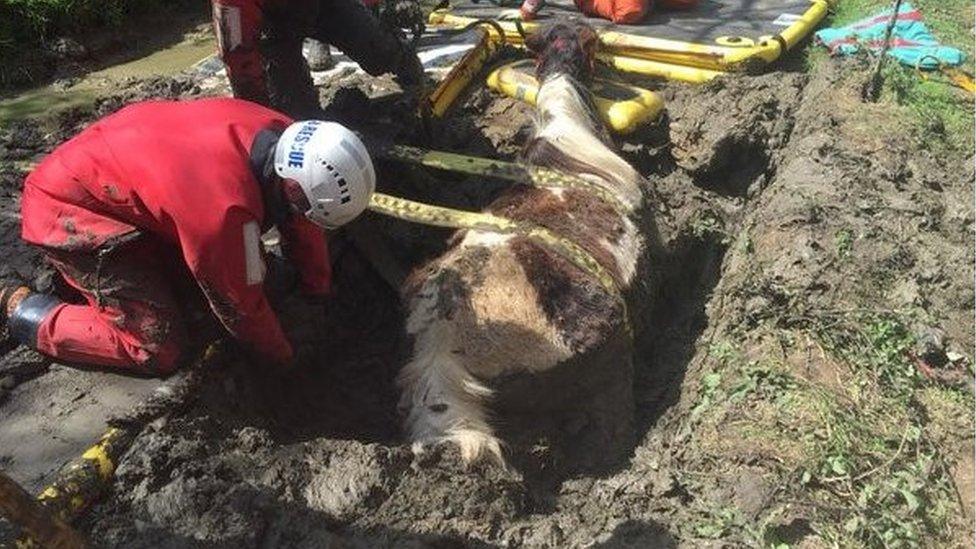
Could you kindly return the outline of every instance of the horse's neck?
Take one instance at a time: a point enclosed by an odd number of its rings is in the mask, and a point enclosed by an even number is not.
[[[537,106],[540,117],[538,129],[535,136],[557,150],[566,161],[571,161],[581,176],[600,179],[600,183],[610,186],[624,201],[636,208],[641,202],[640,182],[642,178],[636,170],[614,152],[600,137],[598,113],[592,111],[592,103],[586,101],[570,77],[564,74],[557,74],[546,78],[537,96]]]

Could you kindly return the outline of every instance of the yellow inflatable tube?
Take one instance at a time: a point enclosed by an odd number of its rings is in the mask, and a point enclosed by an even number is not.
[[[490,58],[494,55],[497,41],[490,39],[488,32],[483,32],[477,43],[450,71],[430,95],[428,99],[430,103],[432,114],[437,117],[443,117],[455,100]]]
[[[729,71],[739,69],[751,62],[772,62],[808,35],[820,23],[836,0],[812,0],[810,8],[795,22],[775,36],[748,37],[736,36],[722,37],[714,45],[693,43],[628,34],[615,31],[600,31],[601,53],[626,59],[641,59],[671,65],[695,67],[712,71]],[[473,22],[473,18],[453,15],[447,10],[439,10],[432,13],[429,18],[431,24],[441,24],[454,27],[461,27]],[[508,43],[519,44],[523,41],[513,21],[497,21],[504,31]],[[653,71],[643,73],[658,76],[669,71],[659,65],[644,67]],[[539,29],[539,23],[523,23],[523,29],[529,34]],[[701,80],[709,73],[702,73],[681,80],[692,81]],[[490,29],[492,38],[497,40],[497,31]]]
[[[718,76],[726,73],[715,70],[691,66],[673,64],[639,58],[600,53],[598,59],[609,66],[620,71],[663,78],[668,80],[699,84],[707,82]]]
[[[602,79],[594,79],[591,89],[594,101],[605,123],[615,132],[624,134],[632,132],[640,125],[657,116],[663,110],[664,102],[658,95],[648,90],[634,86]],[[539,83],[532,73],[533,64],[531,60],[523,60],[501,66],[490,74],[487,79],[488,86],[495,90],[534,105],[539,91]]]

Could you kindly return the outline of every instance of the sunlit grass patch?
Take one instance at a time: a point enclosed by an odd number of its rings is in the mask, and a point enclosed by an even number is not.
[[[919,146],[939,152],[943,149],[973,151],[973,130],[974,120],[972,96],[952,84],[946,76],[936,72],[921,73],[912,67],[906,67],[889,58],[884,71],[883,101],[901,107],[904,115],[911,123],[908,129],[914,135]],[[910,3],[922,12],[924,21],[934,35],[943,45],[957,47],[968,56],[961,69],[972,72],[974,49],[973,33],[974,3],[962,0],[915,0]],[[892,7],[892,2],[885,0],[840,0],[823,26],[842,26]],[[808,69],[830,60],[823,47],[812,45],[807,52]]]
[[[703,538],[732,535],[758,543],[782,546],[782,525],[773,515],[790,507],[793,518],[800,512],[813,535],[826,545],[895,547],[958,542],[963,512],[950,474],[951,460],[963,449],[944,447],[960,441],[949,433],[972,433],[973,396],[965,390],[942,386],[920,374],[910,355],[916,340],[908,328],[911,313],[852,311],[805,312],[782,339],[789,347],[817,343],[812,367],[844,369],[826,376],[809,375],[790,358],[791,348],[777,354],[764,339],[723,340],[712,344],[696,402],[688,419],[695,424],[693,436],[709,462],[760,463],[781,481],[765,515],[752,523],[730,509],[727,501],[705,507],[695,533]]]

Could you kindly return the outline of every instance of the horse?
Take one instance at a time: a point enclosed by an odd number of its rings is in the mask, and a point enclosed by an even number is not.
[[[465,464],[485,459],[505,465],[504,446],[494,424],[492,406],[497,405],[496,392],[508,380],[522,380],[523,396],[513,400],[530,414],[543,415],[548,402],[538,402],[548,383],[559,385],[558,407],[574,407],[587,392],[608,391],[602,401],[613,412],[596,445],[615,444],[629,435],[633,416],[632,376],[633,338],[627,306],[645,268],[649,249],[644,178],[618,154],[586,88],[593,75],[597,35],[592,28],[581,23],[559,22],[526,37],[526,47],[536,56],[536,75],[541,87],[537,95],[534,130],[521,155],[524,163],[568,172],[585,185],[544,187],[516,184],[489,205],[486,212],[532,227],[540,227],[575,245],[558,246],[523,231],[508,232],[474,229],[456,232],[446,252],[410,274],[401,288],[406,310],[406,330],[412,348],[397,378],[404,429],[416,452],[444,440],[456,444]],[[562,370],[570,373],[559,381],[550,374]]]

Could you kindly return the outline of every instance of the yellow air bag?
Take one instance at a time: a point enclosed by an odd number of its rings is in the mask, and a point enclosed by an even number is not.
[[[594,101],[605,123],[615,132],[624,134],[632,132],[640,125],[657,116],[664,107],[664,102],[657,94],[642,88],[618,82],[596,78],[590,86]],[[487,79],[488,86],[495,90],[534,105],[539,90],[540,84],[533,74],[533,64],[531,60],[523,60],[501,66],[492,72]]]

